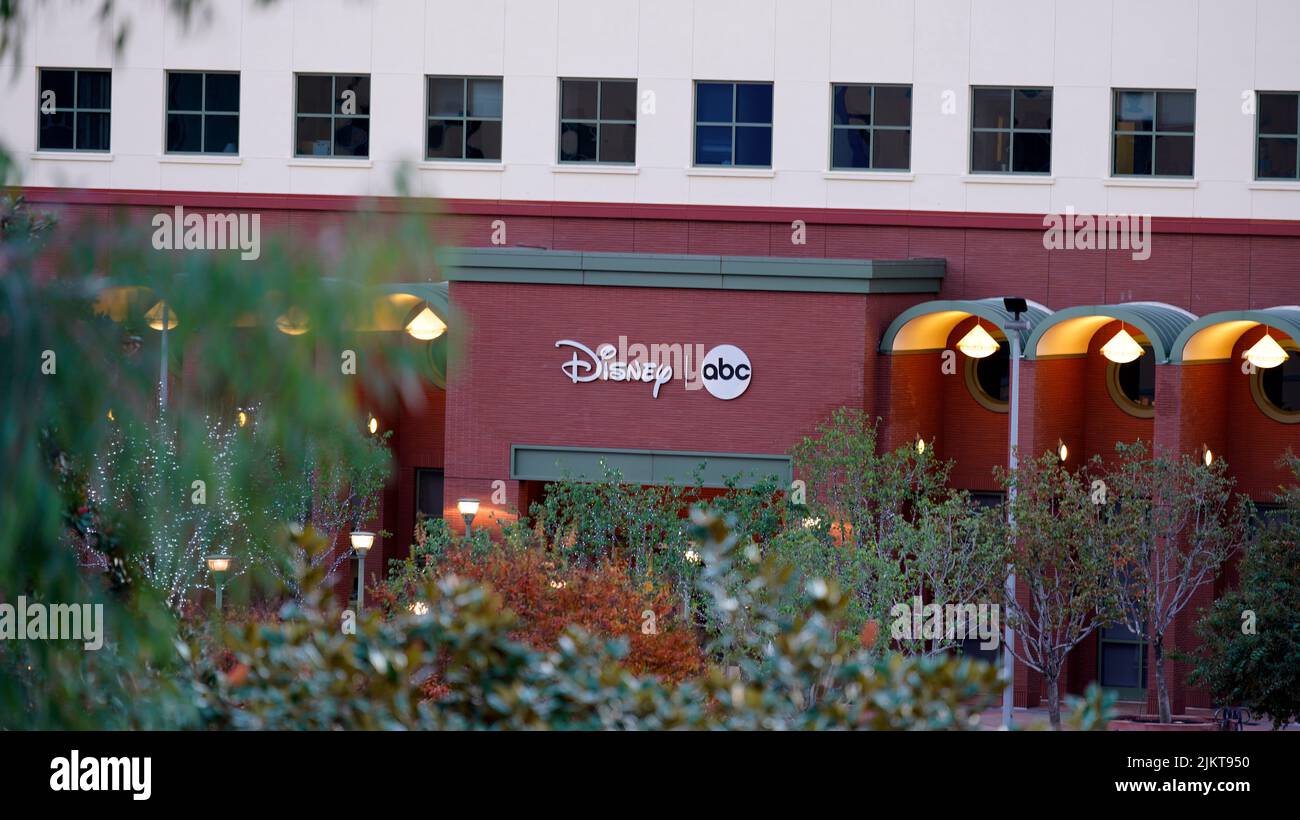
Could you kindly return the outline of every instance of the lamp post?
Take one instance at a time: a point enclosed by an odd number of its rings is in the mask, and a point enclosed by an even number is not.
[[[472,536],[472,524],[480,505],[479,499],[469,498],[461,498],[458,502],[457,507],[465,523],[466,529],[466,539]]]
[[[213,573],[215,581],[216,607],[219,614],[223,608],[223,577],[228,570],[233,559],[226,555],[213,555],[206,558],[207,568]]]
[[[1027,311],[1027,301],[1022,298],[1004,298],[1004,309],[1013,316],[1004,326],[1010,347],[1009,425],[1008,467],[1013,476],[1013,481],[1008,490],[1008,524],[1013,538],[1015,531],[1015,521],[1012,505],[1015,499],[1014,475],[1018,465],[1019,384],[1021,351],[1021,332],[1030,330],[1029,322],[1020,316]],[[1003,695],[1002,714],[1003,728],[1010,729],[1013,724],[1014,684],[1014,660],[1011,651],[1014,639],[1014,634],[1009,624],[1004,629],[1004,673],[1007,685]],[[1016,587],[1014,571],[1009,563],[1006,582],[1006,594],[1009,601],[1014,601]]]
[[[358,615],[363,609],[364,587],[364,562],[366,554],[373,545],[375,533],[366,531],[353,531],[350,535],[350,542],[357,556],[357,607]]]

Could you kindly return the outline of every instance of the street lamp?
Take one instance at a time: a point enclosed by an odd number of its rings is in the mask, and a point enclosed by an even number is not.
[[[1021,343],[1020,333],[1030,329],[1029,322],[1020,316],[1027,311],[1027,301],[1023,298],[1004,298],[1004,308],[1013,318],[1003,325],[1010,344],[1009,429],[1008,466],[1013,476],[1018,467],[1018,438]],[[1006,687],[1003,694],[1002,715],[1003,728],[1010,729],[1013,723],[1014,687],[1014,660],[1011,650],[1015,636],[1009,623],[1004,629],[1004,672],[1006,679]],[[1013,536],[1015,531],[1013,504],[1015,497],[1015,483],[1008,487],[1008,524]],[[1014,601],[1016,584],[1014,571],[1009,563],[1005,588],[1008,601]]]
[[[472,524],[474,519],[477,514],[480,504],[479,499],[469,498],[461,498],[458,502],[457,507],[465,523],[466,529],[466,537],[469,538],[472,534]]]
[[[216,593],[216,607],[219,613],[223,607],[223,576],[229,569],[233,559],[226,555],[211,555],[206,558],[207,567],[214,574]]]
[[[350,535],[350,541],[357,558],[357,610],[359,614],[363,610],[364,587],[364,561],[366,555],[373,545],[375,533],[367,531],[352,531]]]

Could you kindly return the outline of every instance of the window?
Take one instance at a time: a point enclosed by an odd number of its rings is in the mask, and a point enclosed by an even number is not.
[[[426,159],[478,160],[497,161],[501,158],[503,96],[502,80],[498,78],[474,77],[427,77]]]
[[[444,471],[440,469],[418,468],[416,472],[416,511],[424,517],[442,519],[444,510]]]
[[[1113,175],[1193,177],[1194,152],[1195,92],[1186,91],[1152,91],[1116,90],[1114,94]]]
[[[1257,102],[1256,178],[1261,179],[1300,179],[1300,123],[1298,117],[1300,94],[1293,92],[1259,92]]]
[[[1146,644],[1142,636],[1120,623],[1102,628],[1099,635],[1099,682],[1104,687],[1117,689],[1120,697],[1129,698],[1140,698],[1144,696],[1148,678]]]
[[[1155,358],[1153,346],[1146,340],[1135,335],[1135,339],[1145,352],[1135,360],[1123,364],[1107,362],[1107,387],[1112,399],[1119,408],[1130,415],[1141,418],[1154,418],[1155,408]]]
[[[296,76],[296,102],[295,155],[300,156],[329,157],[369,157],[370,79],[368,75],[322,75],[300,74]]]
[[[166,152],[171,153],[218,153],[237,154],[239,149],[239,101],[240,75],[233,73],[169,72],[167,76],[166,127]]]
[[[911,86],[834,84],[832,88],[832,128],[831,169],[836,170],[908,170],[910,166]]]
[[[1254,368],[1250,376],[1250,385],[1252,396],[1260,410],[1271,419],[1285,423],[1300,423],[1300,350],[1290,339],[1276,339],[1289,355],[1280,365],[1270,368]]]
[[[635,163],[637,90],[636,81],[613,80],[562,79],[560,88],[559,161],[566,163],[584,162],[630,164]]]
[[[1052,89],[1008,88],[972,88],[972,120],[971,173],[1005,173],[1050,174],[1051,168]]]
[[[697,166],[730,166],[771,167],[771,152],[773,109],[773,88],[771,83],[740,83],[696,82],[694,159]]]
[[[89,151],[108,152],[110,146],[111,72],[107,70],[39,69],[38,114],[38,150]]]
[[[1009,344],[1005,339],[998,336],[999,347],[997,351],[982,358],[965,357],[965,379],[968,391],[980,405],[992,411],[1002,413],[1009,412],[1009,397],[1010,367]]]

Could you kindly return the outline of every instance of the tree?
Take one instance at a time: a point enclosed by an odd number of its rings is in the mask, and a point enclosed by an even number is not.
[[[1216,701],[1225,705],[1244,706],[1257,716],[1268,715],[1275,729],[1300,720],[1300,548],[1300,460],[1289,454],[1285,460],[1298,481],[1277,494],[1282,508],[1269,514],[1257,536],[1247,546],[1238,570],[1239,585],[1214,603],[1199,620],[1196,629],[1203,642],[1194,654],[1194,667],[1189,680],[1208,689]]]
[[[1006,648],[1018,660],[1043,675],[1047,683],[1049,720],[1054,730],[1061,727],[1059,684],[1067,656],[1080,642],[1119,614],[1120,597],[1112,569],[1115,553],[1106,528],[1105,506],[1094,503],[1089,470],[1071,472],[1051,453],[1040,458],[1022,461],[1014,472],[999,470],[999,476],[1008,494],[1005,537],[1009,547],[1009,564],[1015,575],[1017,596],[1004,598],[1006,617],[1016,639]]]
[[[1129,629],[1146,636],[1154,654],[1159,718],[1161,723],[1172,723],[1167,681],[1165,639],[1177,616],[1185,609],[1201,586],[1210,582],[1221,567],[1249,538],[1250,502],[1232,495],[1233,481],[1226,476],[1226,464],[1221,458],[1209,465],[1185,455],[1151,454],[1142,441],[1116,445],[1121,459],[1107,474],[1106,483],[1112,500],[1107,527],[1120,552],[1111,572],[1122,595],[1121,618]]]

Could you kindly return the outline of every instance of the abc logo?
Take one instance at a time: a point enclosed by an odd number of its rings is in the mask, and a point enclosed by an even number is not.
[[[750,361],[743,351],[732,345],[720,345],[715,347],[706,354],[700,372],[700,376],[707,391],[716,398],[723,400],[735,399],[744,393],[750,383],[752,372]]]

